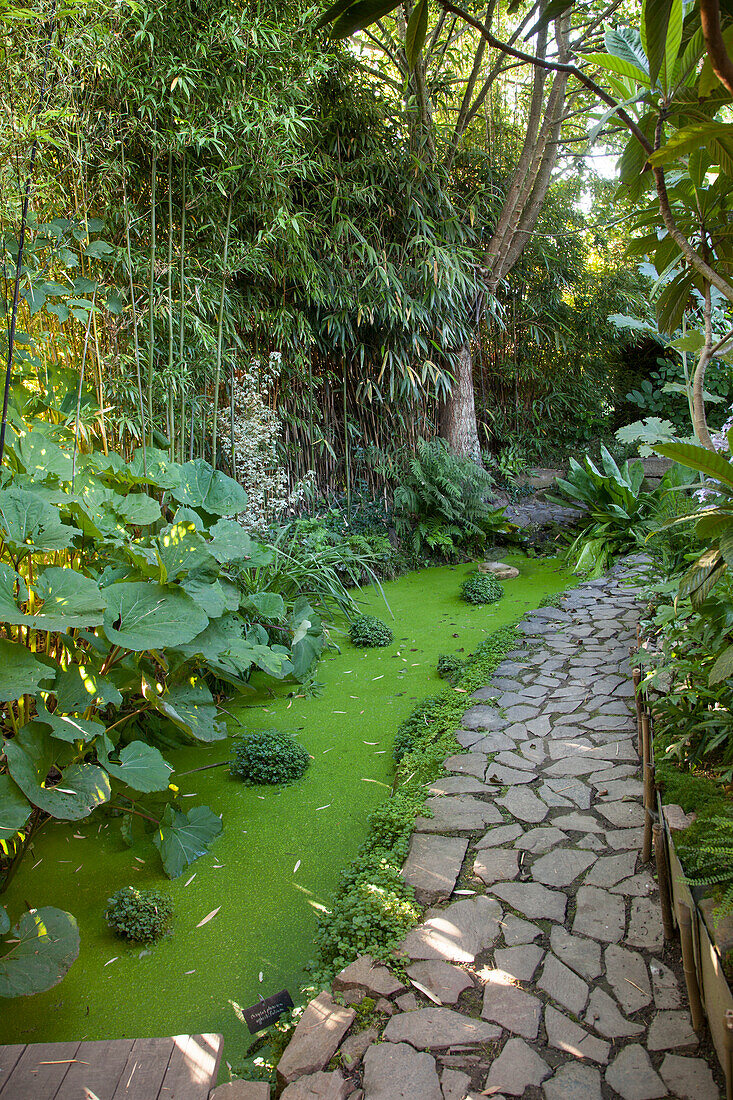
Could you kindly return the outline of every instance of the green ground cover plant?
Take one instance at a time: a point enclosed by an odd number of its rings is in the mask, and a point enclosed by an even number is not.
[[[305,748],[290,735],[276,729],[271,729],[248,735],[234,742],[232,758],[229,769],[230,775],[249,785],[276,784],[290,784],[302,777],[312,761]]]
[[[394,635],[391,629],[381,620],[374,616],[359,615],[352,622],[349,633],[352,644],[360,648],[386,646],[392,643],[394,639]]]
[[[104,915],[110,928],[118,937],[137,943],[153,943],[160,939],[168,929],[173,915],[173,909],[170,898],[157,891],[139,890],[131,886],[127,886],[118,891],[110,898]]]
[[[504,593],[504,588],[497,578],[491,574],[486,574],[476,571],[469,575],[461,586],[461,594],[463,599],[475,605],[484,605],[494,603],[501,599]]]

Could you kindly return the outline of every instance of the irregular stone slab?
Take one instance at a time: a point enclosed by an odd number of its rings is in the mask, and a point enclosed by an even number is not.
[[[644,1027],[628,1020],[622,1015],[613,999],[600,988],[592,989],[584,1021],[605,1037],[611,1039],[630,1037],[643,1033]]]
[[[376,998],[381,996],[389,997],[405,991],[406,986],[392,975],[385,965],[375,963],[370,955],[363,955],[337,974],[333,981],[333,990],[338,991],[344,991],[358,989]]]
[[[602,1065],[607,1064],[611,1047],[610,1043],[594,1037],[552,1006],[548,1005],[545,1010],[545,1024],[549,1044],[577,1059],[588,1059]]]
[[[489,764],[487,768],[486,775],[487,779],[492,779],[503,786],[508,786],[512,787],[532,783],[536,778],[535,772],[504,767],[499,764],[494,762]]]
[[[517,753],[521,759],[525,759],[525,764],[535,768],[545,760],[546,756],[542,743],[539,739],[521,741],[517,746]]]
[[[660,1011],[654,1017],[649,1029],[646,1045],[648,1050],[652,1051],[676,1049],[694,1049],[698,1044],[698,1038],[692,1027],[689,1013],[685,1011]]]
[[[418,1052],[407,1044],[378,1043],[370,1046],[364,1058],[364,1091],[369,1100],[444,1100],[434,1058],[427,1053]]]
[[[591,741],[579,735],[577,738],[569,738],[565,736],[565,731],[563,731],[563,736],[548,743],[547,748],[551,759],[556,760],[565,759],[578,756],[593,750],[594,747]],[[598,763],[596,766],[593,770],[598,770]],[[594,754],[593,759],[597,759]]]
[[[455,733],[456,740],[464,748],[468,749],[472,748],[475,744],[483,739],[485,735],[482,731],[476,731],[459,729]],[[514,747],[511,741],[508,747]]]
[[[528,759],[516,752],[512,751],[504,751],[498,753],[495,758],[495,762],[500,765],[507,768],[535,773],[537,761]]]
[[[541,787],[539,793],[543,800],[550,804],[552,799],[556,800],[553,804],[569,805],[573,804],[580,809],[589,809],[591,804],[591,791],[585,784],[576,779],[566,777],[555,779],[550,778]]]
[[[540,919],[548,919],[560,923],[564,921],[567,899],[565,895],[558,891],[551,890],[541,884],[533,883],[501,883],[492,887],[492,893],[529,918]]]
[[[640,954],[617,945],[610,945],[605,952],[606,977],[623,1012],[631,1014],[649,1004],[652,999],[652,991],[645,961]]]
[[[635,764],[612,765],[606,761],[599,761],[599,763],[604,769],[594,773],[587,779],[590,785],[599,790],[606,788],[608,783],[617,781],[622,779],[635,778],[638,774],[639,766]]]
[[[502,970],[482,971],[485,982],[482,1017],[513,1033],[528,1039],[536,1039],[541,1017],[541,1002],[512,983],[508,974]]]
[[[443,1094],[443,1100],[466,1100],[471,1089],[471,1079],[469,1075],[453,1069],[444,1069],[441,1078],[441,1083]]]
[[[461,721],[462,727],[469,730],[486,731],[500,731],[506,723],[496,706],[478,704],[465,712]]]
[[[332,1057],[355,1018],[355,1010],[335,1004],[329,993],[323,992],[309,1003],[298,1023],[291,1039],[277,1066],[277,1076],[281,1084],[286,1085],[301,1077],[323,1070]]]
[[[532,735],[539,737],[545,737],[550,733],[551,727],[550,719],[545,716],[540,716],[525,723],[526,731]]]
[[[492,946],[499,934],[499,921],[502,915],[501,907],[496,900],[482,896],[458,901],[430,917],[427,921],[409,933],[401,945],[401,950],[414,960],[437,959],[460,963],[473,962],[476,955]]]
[[[654,1000],[656,1008],[661,1010],[678,1008],[682,1004],[678,982],[673,972],[658,959],[651,959],[649,966],[651,976]]]
[[[352,1091],[352,1083],[346,1081],[340,1071],[336,1070],[330,1073],[320,1072],[302,1077],[295,1082],[290,1084],[281,1094],[281,1100],[346,1100]]]
[[[489,733],[473,744],[471,751],[492,754],[502,749],[514,747],[514,740],[507,735],[500,733]]]
[[[546,817],[548,812],[548,807],[529,790],[522,788],[511,788],[505,796],[497,800],[497,804],[502,805],[518,820],[530,823],[538,823]]]
[[[546,1081],[543,1087],[545,1100],[602,1100],[601,1081],[600,1072],[588,1066],[576,1063],[570,1063],[560,1067],[550,1080]]]
[[[409,992],[397,998],[396,999],[396,1004],[401,1011],[402,1012],[408,1012],[420,1008],[420,1003],[417,999],[414,993]]]
[[[473,776],[482,780],[485,775],[488,759],[485,753],[470,753],[454,755],[444,760],[443,769],[450,773]]]
[[[430,1007],[398,1014],[390,1019],[384,1032],[385,1039],[396,1044],[406,1042],[420,1050],[446,1050],[455,1046],[475,1046],[500,1037],[501,1031],[496,1027],[447,1008]]]
[[[585,1006],[588,999],[588,985],[578,976],[561,962],[552,954],[548,952],[537,987],[545,991],[554,1001],[568,1009],[574,1015],[578,1016]]]
[[[525,723],[530,720],[539,716],[539,706],[530,705],[524,704],[511,706],[505,709],[505,714],[507,718],[514,723],[521,722]]]
[[[341,1045],[339,1052],[344,1065],[348,1070],[356,1067],[362,1060],[369,1046],[381,1036],[378,1028],[369,1028],[349,1036]]]
[[[598,834],[590,833],[583,836],[579,837],[576,843],[577,847],[581,849],[585,849],[599,852],[604,850],[604,845]]]
[[[582,937],[572,936],[563,927],[557,926],[551,930],[550,941],[552,950],[559,960],[569,967],[582,977],[591,980],[599,976],[602,972],[601,961],[601,947],[596,941]]]
[[[659,904],[647,898],[638,898],[633,900],[626,942],[632,946],[655,950],[661,948],[663,944],[663,929]]]
[[[649,871],[644,871],[620,882],[610,888],[610,892],[616,894],[633,897],[647,897],[656,892],[657,888],[656,884]]]
[[[494,955],[495,966],[518,981],[530,982],[538,966],[544,955],[544,950],[538,946],[530,944],[524,944],[518,946],[495,950]]]
[[[551,1073],[550,1066],[525,1042],[517,1037],[508,1040],[500,1054],[492,1063],[485,1087],[494,1090],[494,1096],[498,1092],[511,1096],[521,1096],[529,1086],[538,1087]]]
[[[426,806],[433,813],[432,817],[418,817],[415,822],[416,831],[433,833],[467,831],[476,832],[490,824],[503,821],[501,815],[494,805],[465,794],[456,796],[443,796],[431,797],[426,800]]]
[[[271,1091],[269,1083],[237,1080],[220,1085],[210,1093],[210,1100],[271,1100]]]
[[[682,809],[682,807],[676,804],[668,804],[663,807],[663,813],[668,827],[671,832],[683,830],[693,823],[696,818],[696,814],[692,813],[688,815]]]
[[[573,925],[573,933],[583,935],[608,943],[617,943],[623,939],[625,927],[625,907],[622,899],[596,887],[583,885],[578,891],[576,913]]]
[[[468,840],[464,838],[415,833],[411,837],[408,857],[402,870],[403,877],[415,890],[415,896],[421,905],[431,905],[450,896],[455,886],[468,845]]]
[[[432,795],[493,794],[495,789],[470,776],[451,775],[435,780],[428,788],[428,793]]]
[[[476,858],[474,864],[474,874],[480,878],[487,885],[497,882],[503,882],[515,879],[519,873],[518,853],[512,849],[497,848],[481,852]]]
[[[588,869],[596,861],[596,856],[588,852],[571,849],[559,848],[537,859],[532,866],[531,875],[534,880],[553,887],[561,887],[570,885],[577,877]]]
[[[524,833],[521,825],[517,824],[509,824],[511,825],[496,826],[490,828],[480,840],[476,843],[476,850],[480,851],[487,848],[492,848],[501,845],[506,845]]]
[[[637,851],[628,851],[617,855],[603,857],[599,858],[585,880],[586,885],[591,885],[608,888],[633,875],[635,870],[637,858]]]
[[[625,1100],[656,1100],[668,1096],[666,1087],[653,1068],[649,1057],[644,1048],[637,1044],[632,1044],[625,1047],[606,1070],[606,1082]]]
[[[639,780],[631,779],[620,779],[611,781],[598,789],[598,793],[599,797],[602,802],[625,799],[626,798],[636,798],[641,799],[643,794],[643,785]]]
[[[570,832],[595,833],[602,833],[604,827],[600,824],[598,820],[589,814],[570,813],[553,819],[553,826]]]
[[[472,988],[474,984],[472,979],[464,970],[439,960],[427,960],[414,963],[407,969],[408,976],[421,987],[426,989],[444,1004],[456,1004],[462,993],[467,989]]]
[[[542,933],[541,929],[535,925],[513,914],[507,914],[501,923],[505,942],[509,947],[518,944],[530,943]]]
[[[687,1058],[669,1054],[665,1058],[660,1068],[660,1073],[668,1088],[670,1094],[679,1100],[719,1100],[720,1094],[709,1065],[700,1058]]]
[[[605,834],[605,839],[608,847],[617,850],[632,850],[638,853],[641,850],[643,838],[643,829],[635,828],[628,829],[619,829],[607,830]]]
[[[618,828],[637,828],[644,825],[644,808],[635,802],[617,801],[608,803],[599,803],[595,809],[614,826]]]
[[[553,826],[544,826],[526,831],[515,843],[514,847],[533,853],[539,854],[550,850],[569,838],[567,834]]]

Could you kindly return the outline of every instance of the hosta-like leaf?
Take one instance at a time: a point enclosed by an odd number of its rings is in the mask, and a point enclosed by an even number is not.
[[[56,671],[41,662],[23,645],[0,638],[0,701],[5,702],[18,699],[25,694],[33,695],[42,684],[51,686]]]
[[[9,488],[0,491],[0,530],[9,546],[18,553],[29,553],[34,550],[43,551],[61,550],[69,547],[76,533],[74,529],[61,523],[57,509],[45,502],[40,495],[28,490]]]
[[[278,593],[258,592],[245,597],[242,602],[243,610],[253,609],[256,614],[266,619],[280,621],[284,615],[285,607],[282,596]]]
[[[247,504],[247,496],[243,488],[235,481],[220,471],[216,471],[204,459],[197,459],[178,467],[178,482],[171,488],[172,496],[183,505],[202,510],[212,515],[231,516],[243,511]]]
[[[32,807],[23,793],[9,775],[3,773],[0,777],[0,842],[9,840],[26,825],[31,815]]]
[[[128,743],[119,753],[119,762],[115,763],[105,754],[99,757],[111,775],[137,791],[147,793],[166,790],[169,785],[173,768],[163,757],[158,749],[139,740]]]
[[[54,786],[46,786],[51,768],[57,758],[57,751],[48,731],[41,723],[32,722],[24,726],[14,738],[5,740],[4,749],[10,775],[32,804],[54,817],[64,820],[78,820],[86,817],[98,806],[109,800],[110,786],[107,774],[98,765],[84,764],[73,764],[64,769],[60,781]]]
[[[97,720],[80,718],[75,715],[58,712],[50,713],[38,698],[36,702],[37,712],[37,721],[47,725],[56,739],[71,743],[78,741],[87,743],[104,734],[106,729],[105,725]]]
[[[155,499],[143,493],[135,492],[119,498],[115,503],[115,511],[125,522],[137,526],[147,526],[161,520],[161,507]]]
[[[199,806],[186,813],[175,810],[172,806],[167,806],[158,830],[153,836],[153,840],[160,853],[166,874],[171,878],[178,878],[191,863],[204,854],[222,830],[222,820],[206,806]]]
[[[0,959],[0,997],[7,998],[31,995],[50,989],[63,978],[79,954],[79,934],[76,920],[71,914],[54,907],[43,907],[26,913],[12,930],[10,948]]]
[[[190,641],[208,625],[208,617],[185,592],[150,582],[141,581],[114,583],[103,590],[108,602],[104,620],[105,633],[110,642],[135,651],[173,647]]]
[[[222,565],[235,562],[244,562],[254,567],[271,564],[274,557],[271,549],[255,540],[236,521],[221,519],[210,529],[211,541],[207,544],[210,551]]]
[[[156,541],[159,556],[165,570],[166,577],[169,582],[180,578],[195,570],[200,570],[202,566],[208,566],[213,581],[217,578],[219,571],[215,560],[204,538],[197,532],[191,523],[173,525],[158,536]]]
[[[48,630],[64,630],[74,626],[94,626],[102,622],[106,599],[94,580],[71,569],[49,566],[39,574],[36,589],[36,595],[42,607],[30,617],[34,626]]]
[[[170,719],[176,726],[202,742],[211,742],[225,739],[227,734],[226,727],[223,721],[217,718],[217,709],[210,691],[208,687],[201,677],[192,677],[183,683],[171,686],[166,693],[146,696],[154,700],[156,708]]]
[[[16,443],[14,449],[19,462],[27,474],[35,481],[44,482],[49,476],[64,481],[72,480],[72,457],[63,451],[40,431],[31,431],[20,437]]]

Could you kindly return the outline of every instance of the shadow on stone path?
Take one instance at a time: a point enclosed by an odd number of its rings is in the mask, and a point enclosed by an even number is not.
[[[576,1100],[677,1098],[715,1100],[722,1094],[709,1063],[697,1054],[698,1038],[691,1026],[676,945],[665,949],[656,882],[640,859],[643,817],[628,650],[635,643],[639,606],[629,565],[565,593],[561,608],[543,608],[529,614],[518,627],[527,642],[499,666],[491,684],[475,693],[457,738],[467,751],[445,761],[445,778],[432,785],[429,806],[435,816],[418,819],[404,873],[428,911],[424,922],[404,940],[411,989],[366,957],[341,972],[333,986],[355,1002],[367,992],[390,1018],[382,1032],[358,1033],[344,1042],[341,1055],[351,1043],[351,1065],[361,1061],[364,1100],[477,1100],[481,1096]],[[317,1074],[327,1091],[302,1092],[302,1096],[360,1097],[340,1073]],[[321,994],[326,1009],[347,1014],[342,1022],[345,1035],[354,1013]],[[297,1040],[286,1051],[281,1081],[287,1081],[287,1057],[297,1057]],[[283,1093],[283,1100],[297,1100],[294,1083]]]

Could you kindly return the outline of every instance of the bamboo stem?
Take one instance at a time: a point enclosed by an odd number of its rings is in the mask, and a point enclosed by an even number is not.
[[[228,201],[224,248],[222,267],[222,278],[217,327],[217,343],[215,379],[213,401],[212,452],[212,458],[211,465],[215,470],[217,465],[217,428],[218,406],[222,352],[223,318],[226,283],[226,273],[231,222],[232,202],[230,194]]]
[[[680,932],[684,971],[693,1028],[698,1034],[702,1032],[704,1025],[704,1015],[701,1002],[694,957],[694,950],[692,934],[692,918],[690,908],[680,901],[678,908],[678,916]]]
[[[157,155],[154,148],[152,156],[151,169],[151,230],[149,272],[149,337],[148,358],[147,405],[149,436],[149,442],[152,447],[153,440],[153,385],[155,336],[154,331],[155,256],[156,252],[156,189]]]
[[[143,474],[147,475],[146,442],[146,426],[140,360],[137,315],[131,253],[130,223],[126,182],[124,145],[124,138],[121,144],[123,195],[123,205],[125,224],[127,262],[133,323],[134,350],[139,407],[141,422],[141,439],[143,458]]]
[[[641,678],[641,668],[637,666],[633,670],[633,678],[637,726],[637,744],[639,756],[641,759],[643,750],[642,739],[642,702],[640,690]]]
[[[663,925],[665,939],[670,940],[674,938],[675,930],[673,915],[665,837],[660,823],[653,823],[653,841],[658,881],[659,883]]]
[[[186,152],[184,148],[182,161],[181,198],[181,224],[180,247],[179,287],[180,299],[179,340],[179,369],[181,381],[181,412],[180,417],[181,433],[180,456],[181,462],[185,461],[185,416],[186,394],[185,380],[186,374],[184,360],[185,332],[185,250],[186,228]]]
[[[727,1064],[725,1068],[726,1090],[726,1100],[733,1100],[733,1010],[728,1009],[725,1013],[725,1034],[726,1060]]]
[[[650,861],[652,846],[652,813],[654,809],[654,778],[653,763],[651,757],[651,742],[649,720],[648,715],[642,714],[642,734],[643,750],[642,754],[644,793],[644,831],[642,851],[642,861],[646,863]]]
[[[168,309],[168,393],[169,415],[169,456],[172,462],[175,458],[174,449],[173,379],[174,334],[173,317],[173,213],[172,180],[173,173],[172,162],[172,146],[168,153],[168,252],[167,275]]]

